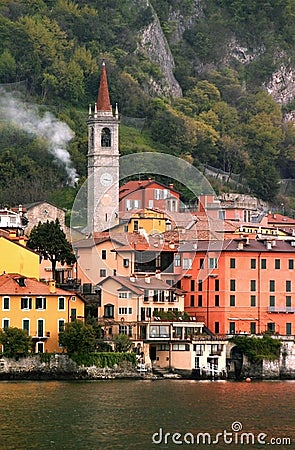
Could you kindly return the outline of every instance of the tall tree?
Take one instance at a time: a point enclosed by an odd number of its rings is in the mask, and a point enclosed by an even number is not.
[[[56,279],[56,265],[59,261],[62,265],[66,263],[68,264],[72,264],[77,261],[72,249],[71,244],[67,241],[66,236],[61,227],[58,219],[55,221],[48,222],[43,223],[39,222],[32,230],[27,245],[28,247],[40,253],[43,258],[50,260],[52,267],[52,274],[54,279]]]

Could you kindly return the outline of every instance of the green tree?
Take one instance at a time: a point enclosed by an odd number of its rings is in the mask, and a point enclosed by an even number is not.
[[[115,347],[115,351],[118,352],[127,352],[132,346],[132,342],[128,336],[124,334],[117,334],[114,339]]]
[[[59,261],[62,265],[66,263],[68,264],[72,264],[77,260],[72,249],[71,244],[67,241],[66,236],[60,226],[59,220],[57,218],[56,221],[47,222],[43,223],[39,222],[32,230],[27,244],[28,248],[32,249],[40,253],[43,258],[51,261],[53,278],[56,279],[56,265]]]
[[[96,343],[96,333],[91,325],[84,325],[82,321],[77,320],[66,324],[64,331],[59,333],[59,340],[60,344],[66,349],[69,355],[77,354],[81,355],[84,354],[88,354],[95,351]]]
[[[27,356],[32,348],[32,339],[28,334],[26,330],[21,329],[14,327],[9,327],[3,329],[0,333],[0,341],[4,348],[4,355],[9,358],[17,358],[21,356]]]

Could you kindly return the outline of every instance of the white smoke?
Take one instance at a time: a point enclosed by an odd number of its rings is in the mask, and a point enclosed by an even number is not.
[[[19,98],[0,90],[0,120],[12,123],[17,127],[22,130],[42,138],[47,142],[49,152],[60,162],[64,165],[66,171],[70,182],[73,186],[78,179],[78,175],[71,161],[70,155],[66,148],[67,143],[74,137],[74,133],[66,123],[59,121],[52,113],[46,112],[42,116],[38,105],[25,103]]]

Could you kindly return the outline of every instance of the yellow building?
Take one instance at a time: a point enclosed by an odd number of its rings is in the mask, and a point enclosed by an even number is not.
[[[33,278],[26,277],[15,273],[5,273],[0,276],[0,325],[2,329],[9,327],[15,327],[27,330],[35,345],[35,352],[61,352],[64,350],[59,346],[58,339],[58,334],[64,327],[65,323],[78,319],[84,321],[85,301],[76,293],[63,290],[56,287],[53,281],[47,284],[40,282]]]
[[[33,277],[39,279],[39,255],[35,252],[27,248],[23,245],[18,242],[16,242],[3,236],[0,236],[0,273],[6,272],[7,273],[19,273],[27,277]]]
[[[121,223],[112,228],[112,232],[126,232],[130,233],[135,232],[142,232],[148,235],[165,233],[164,232],[170,229],[171,221],[168,215],[163,212],[152,209],[146,208],[147,209],[129,211],[121,213],[120,220]]]

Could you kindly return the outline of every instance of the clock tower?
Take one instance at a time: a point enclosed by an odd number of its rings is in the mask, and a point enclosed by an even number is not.
[[[119,120],[117,104],[114,115],[110,102],[106,69],[105,64],[103,62],[97,102],[92,112],[91,104],[89,107],[88,128],[88,169],[87,192],[88,196],[87,203],[87,230],[91,233],[99,232],[110,228],[118,223],[119,203]]]

